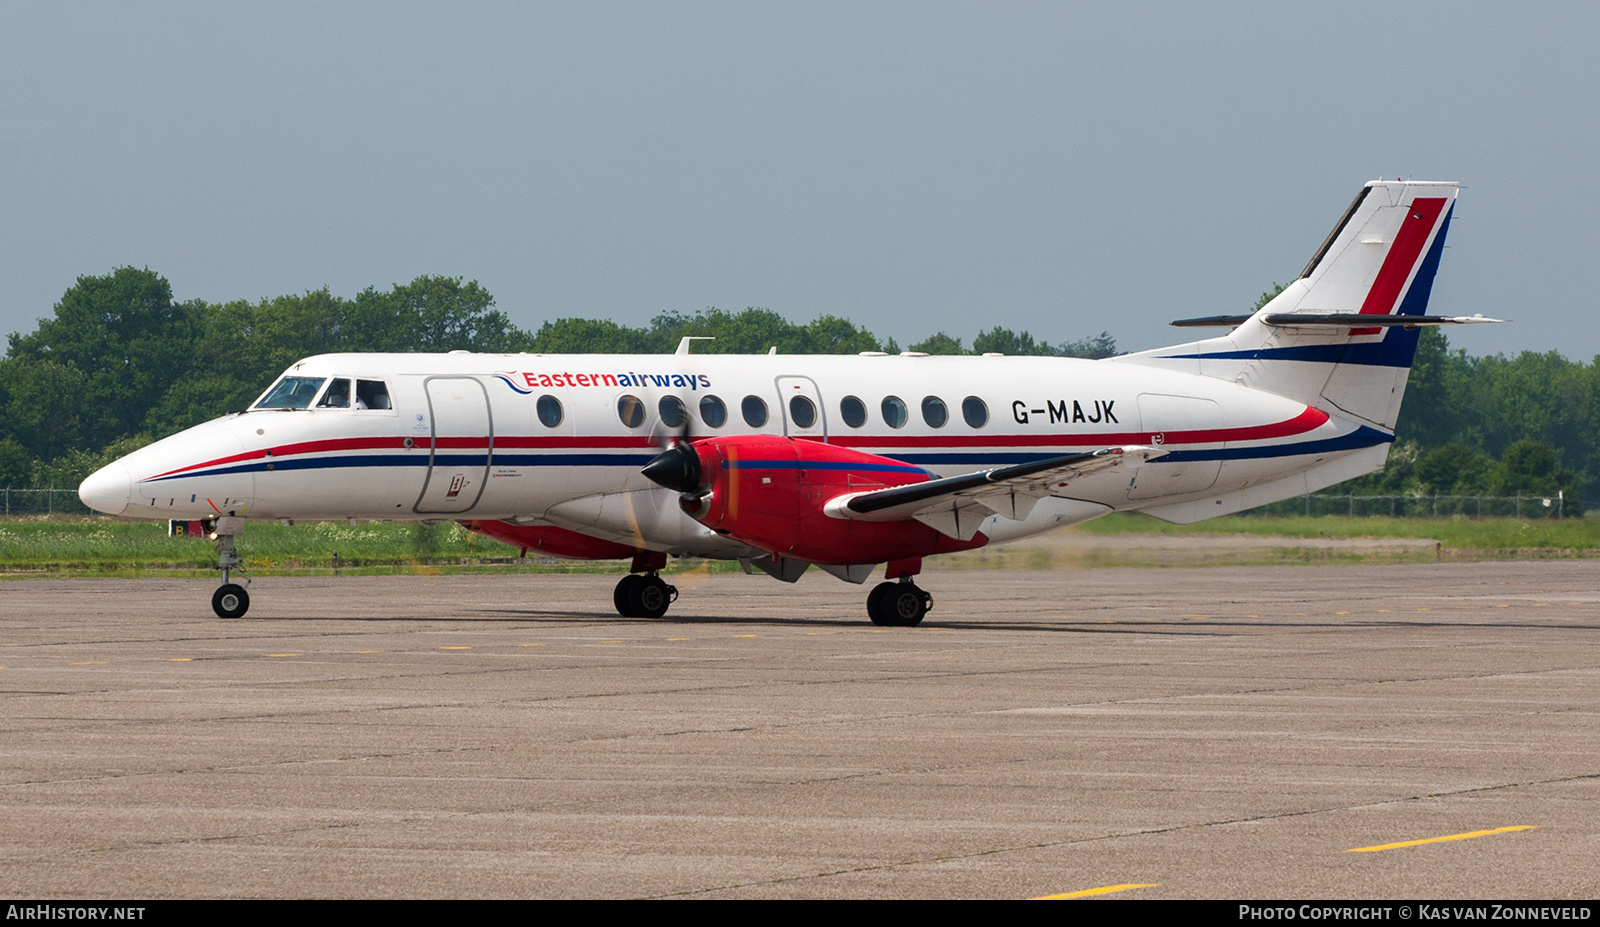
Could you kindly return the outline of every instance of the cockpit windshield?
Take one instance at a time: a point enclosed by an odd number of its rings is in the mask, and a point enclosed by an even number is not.
[[[326,379],[322,377],[307,377],[285,376],[262,396],[252,408],[257,409],[307,409]]]

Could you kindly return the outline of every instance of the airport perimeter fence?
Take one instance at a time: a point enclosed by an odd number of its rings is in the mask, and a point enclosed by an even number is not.
[[[1587,500],[1576,506],[1559,495],[1551,496],[1366,495],[1327,493],[1317,493],[1281,501],[1239,513],[1251,517],[1322,516],[1371,517],[1376,516],[1405,517],[1531,518],[1552,519],[1581,516],[1582,511],[1594,510],[1600,502]]]
[[[7,486],[0,494],[3,498],[3,511],[5,516],[22,515],[85,515],[94,514],[80,500],[75,489],[53,489],[14,488]]]

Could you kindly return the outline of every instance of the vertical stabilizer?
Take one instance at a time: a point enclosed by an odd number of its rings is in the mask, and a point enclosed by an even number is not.
[[[1168,367],[1233,381],[1281,395],[1393,432],[1416,347],[1418,330],[1393,324],[1392,317],[1425,315],[1459,185],[1452,182],[1372,181],[1363,188],[1303,271],[1282,293],[1224,337],[1122,356],[1115,361]],[[1329,315],[1391,317],[1386,325],[1328,324]],[[1306,325],[1295,325],[1294,315],[1306,316]]]

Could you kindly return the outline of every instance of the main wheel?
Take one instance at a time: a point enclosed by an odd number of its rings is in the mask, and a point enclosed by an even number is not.
[[[868,597],[867,606],[868,615],[873,624],[881,626],[889,626],[893,623],[886,605],[887,597],[893,593],[900,584],[896,582],[891,581],[881,583],[874,588]]]
[[[247,591],[238,584],[229,583],[218,587],[212,598],[212,606],[215,613],[219,618],[230,619],[242,617],[249,609],[249,597]]]
[[[882,602],[882,607],[886,615],[888,624],[900,627],[914,627],[920,624],[927,611],[931,609],[931,595],[912,583],[898,583],[893,591],[886,595]]]
[[[613,599],[617,612],[624,617],[638,617],[634,603],[638,587],[647,578],[637,574],[629,574],[621,579],[615,587]]]
[[[669,585],[657,576],[639,577],[640,582],[631,590],[629,600],[632,616],[655,619],[664,616],[677,594],[676,588]]]

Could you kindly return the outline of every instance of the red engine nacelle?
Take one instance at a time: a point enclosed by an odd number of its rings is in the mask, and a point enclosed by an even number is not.
[[[824,504],[840,495],[928,481],[932,478],[925,470],[898,460],[808,440],[766,436],[713,438],[679,446],[657,457],[644,472],[659,484],[684,492],[681,503],[685,512],[718,533],[766,551],[816,563],[831,564],[875,563],[975,548],[988,543],[983,533],[966,542],[957,540],[915,520],[873,521],[834,518],[824,513]]]

